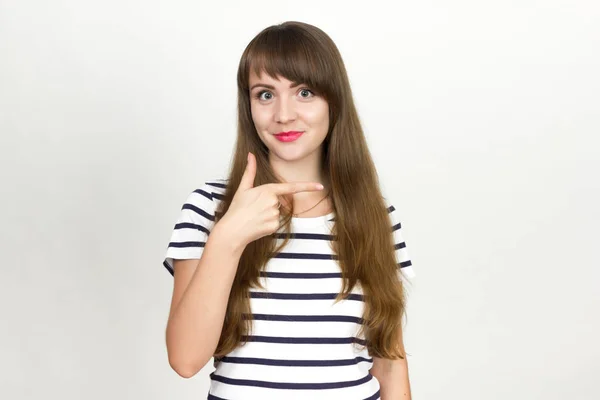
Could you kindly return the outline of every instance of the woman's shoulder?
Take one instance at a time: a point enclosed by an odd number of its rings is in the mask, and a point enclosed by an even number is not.
[[[386,208],[394,230],[399,229],[401,226],[402,213],[398,210],[398,204],[386,197],[383,197],[384,203]]]
[[[209,210],[215,208],[223,198],[227,185],[228,180],[223,178],[216,178],[207,180],[200,184],[197,184],[194,189],[189,192],[186,200],[184,206],[193,209]]]
[[[208,193],[213,196],[217,196],[222,195],[225,191],[227,187],[228,183],[228,179],[222,178],[214,178],[205,181],[199,189],[204,191]]]
[[[385,206],[390,214],[396,211],[396,207],[394,206],[394,202],[389,199],[388,197],[384,196],[382,196],[383,202]]]

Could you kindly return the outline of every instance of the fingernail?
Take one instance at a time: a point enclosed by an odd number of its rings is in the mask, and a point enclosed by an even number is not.
[[[325,187],[321,184],[317,184],[317,188],[319,189],[323,189]]]

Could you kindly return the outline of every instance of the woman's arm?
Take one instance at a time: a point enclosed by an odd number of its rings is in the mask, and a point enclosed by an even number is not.
[[[219,222],[213,229],[205,245],[204,252],[200,260],[176,260],[174,271],[175,281],[170,313],[166,330],[166,340],[169,363],[180,376],[187,378],[194,376],[210,360],[218,343],[224,321],[229,295],[240,258],[244,248],[234,237],[232,228]]]
[[[408,366],[402,338],[402,328],[399,328],[399,335],[400,347],[405,358],[404,359],[392,360],[383,358],[373,357],[373,366],[369,372],[376,377],[380,384],[380,394],[381,400],[411,400],[411,394],[408,370]]]

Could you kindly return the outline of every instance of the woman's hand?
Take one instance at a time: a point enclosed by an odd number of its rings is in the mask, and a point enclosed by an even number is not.
[[[276,232],[280,226],[279,196],[306,191],[319,191],[323,189],[323,184],[312,182],[271,183],[253,187],[256,174],[256,160],[253,154],[249,153],[246,169],[228,210],[220,221],[229,227],[231,234],[235,235],[238,243],[245,247],[249,243],[260,238]]]

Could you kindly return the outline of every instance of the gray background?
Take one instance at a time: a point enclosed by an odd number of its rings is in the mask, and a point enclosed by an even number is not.
[[[1,266],[0,397],[7,399],[205,399],[211,365],[189,381],[181,378],[168,367],[164,334],[173,280],[160,263],[184,198],[205,180],[224,176],[235,138],[235,73],[241,52],[252,37],[267,25],[292,19],[313,23],[327,32],[339,46],[346,63],[359,110],[384,189],[401,213],[407,243],[417,274],[410,296],[406,337],[414,399],[599,399],[597,377],[600,372],[598,269],[600,86],[600,3],[570,0],[369,2],[265,1],[261,2],[2,0],[0,4],[0,82]]]

